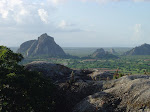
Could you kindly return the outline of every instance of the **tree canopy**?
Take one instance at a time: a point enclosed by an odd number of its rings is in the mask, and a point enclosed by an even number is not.
[[[45,112],[50,111],[54,111],[55,101],[54,93],[55,89],[54,85],[51,82],[49,78],[45,77],[41,74],[36,72],[30,72],[26,70],[25,70],[23,66],[18,64],[23,58],[23,57],[21,54],[15,53],[8,48],[4,46],[0,46],[0,110],[3,112],[11,111],[12,112],[26,112],[30,111],[41,112],[39,111]]]

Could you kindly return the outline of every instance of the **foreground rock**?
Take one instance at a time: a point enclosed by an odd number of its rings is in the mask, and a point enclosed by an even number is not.
[[[89,81],[85,82],[80,80],[81,81],[78,81],[72,84],[73,85],[66,84],[68,83],[63,83],[59,85],[60,91],[61,93],[62,91],[62,97],[64,97],[63,101],[62,99],[62,104],[66,104],[63,106],[63,110],[60,111],[63,112],[61,111],[66,112],[71,112],[73,108],[75,105],[86,97],[99,91],[102,91],[103,83],[103,81],[97,81],[99,82],[93,81]]]
[[[103,72],[98,70],[96,71],[95,71],[88,75],[92,78],[92,79],[96,81],[107,80],[112,80],[113,78],[113,76],[114,74],[107,71],[103,71]]]
[[[103,88],[107,89],[106,90],[94,94],[87,97],[76,105],[73,111],[74,112],[149,112],[150,110],[150,76],[146,76],[134,75],[132,76],[125,76],[119,79],[110,81],[103,84]]]
[[[31,63],[30,63],[25,66],[25,70],[26,69],[30,71],[35,71],[43,73],[44,75],[49,77],[51,78],[53,82],[64,82],[68,80],[72,71],[71,69],[62,65],[58,64],[54,64],[42,61],[35,61]]]
[[[89,74],[92,74],[91,71],[81,70],[80,71],[72,70],[62,65],[57,64],[53,64],[45,62],[33,62],[27,65],[26,65],[25,69],[32,71],[37,71],[41,72],[46,76],[51,77],[52,81],[55,83],[58,88],[58,95],[59,99],[57,107],[57,112],[149,112],[150,110],[150,76],[143,75],[143,76],[138,75],[126,76],[123,77],[115,80],[107,81],[93,81],[91,77],[89,77]],[[72,79],[73,76],[73,81]]]
[[[54,64],[45,62],[37,61],[26,65],[25,68],[26,69],[30,71],[37,71],[42,73],[46,76],[50,77],[55,84],[58,88],[57,88],[59,92],[58,97],[59,95],[59,100],[60,106],[59,104],[57,112],[71,112],[73,107],[79,102],[89,95],[93,94],[96,92],[101,91],[103,83],[103,81],[93,81],[91,77],[88,76],[89,73],[90,75],[92,71],[84,70],[75,70],[69,69],[69,68],[59,64]],[[71,79],[71,75],[75,75],[72,77],[74,77],[72,81]]]
[[[43,61],[36,61],[32,62],[26,65],[25,68],[27,70],[32,71],[36,71],[41,73],[46,76],[51,78],[53,82],[60,83],[64,83],[68,82],[67,83],[72,79],[74,84],[75,81],[76,82],[81,81],[86,82],[87,80],[91,80],[92,82],[92,78],[88,76],[90,75],[87,74],[90,74],[94,71],[84,70],[73,70],[63,65],[59,64],[55,64]],[[70,76],[73,75],[72,77]]]

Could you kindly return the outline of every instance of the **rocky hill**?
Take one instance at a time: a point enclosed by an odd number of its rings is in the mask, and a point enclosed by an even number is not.
[[[143,45],[136,47],[131,50],[126,52],[126,53],[123,54],[126,55],[150,55],[150,45],[148,44],[143,44]]]
[[[20,47],[17,52],[21,53],[22,54],[26,57],[45,56],[52,56],[59,57],[64,56],[62,57],[66,56],[65,52],[63,50],[60,46],[55,43],[54,38],[49,36],[45,33],[46,34],[42,34],[39,38],[38,36],[38,40],[33,40],[27,41],[20,45]]]
[[[98,49],[90,56],[93,58],[107,59],[115,58],[119,58],[118,57],[106,51],[102,48]]]

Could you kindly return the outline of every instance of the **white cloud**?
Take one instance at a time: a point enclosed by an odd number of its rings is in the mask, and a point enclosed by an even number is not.
[[[55,8],[55,7],[48,3],[47,0],[40,1],[40,0],[35,1],[25,0],[0,0],[0,20],[7,24],[8,23],[23,24],[26,22],[26,24],[29,23],[33,24],[33,23],[37,24],[37,21],[39,24],[39,20],[40,21],[44,23],[47,23],[49,19],[49,15]]]
[[[2,16],[2,18],[5,18],[3,19],[7,18],[8,12],[9,11],[4,10],[0,10],[0,12]]]
[[[49,22],[50,19],[51,21],[53,17],[53,13],[51,12],[55,12],[55,7],[50,4],[45,0],[42,1],[38,0],[34,1],[28,0],[0,0],[0,38],[1,42],[0,44],[4,43],[6,45],[17,45],[21,43],[22,43],[22,41],[28,40],[32,37],[30,35],[29,38],[26,38],[25,34],[29,35],[32,34],[38,33],[40,34],[44,32],[49,32],[55,29],[55,24],[54,26],[53,22]],[[46,23],[48,24],[45,24]]]
[[[62,20],[59,24],[58,26],[63,29],[67,26],[67,24],[65,20]]]
[[[16,10],[17,12],[20,11],[15,9],[17,9],[17,7],[22,8],[22,1],[20,0],[1,0],[0,3],[0,13],[2,17],[2,18],[7,19],[7,18],[10,13],[15,11]]]
[[[78,24],[73,24],[69,22],[64,21],[66,20],[61,20],[59,23],[57,28],[59,28],[57,30],[61,32],[78,32],[85,31],[81,29],[76,25]]]
[[[131,39],[132,44],[135,45],[142,44],[144,40],[143,39],[142,31],[143,33],[142,28],[142,24],[135,24],[133,28],[133,35]]]
[[[28,12],[26,7],[24,6],[24,2],[21,0],[1,0],[0,3],[0,20],[5,21],[6,23],[10,22],[14,23],[12,22],[20,23],[22,21],[21,18],[25,17]]]
[[[63,3],[64,3],[69,0],[47,0],[48,2],[54,4],[52,5],[57,5]]]
[[[50,0],[53,2],[51,3],[58,4],[59,2],[59,0]]]
[[[134,30],[135,32],[135,34],[137,34],[141,33],[141,29],[142,25],[140,24],[135,24]]]
[[[38,13],[40,17],[40,18],[43,22],[48,23],[48,16],[47,11],[46,11],[43,9],[38,9]]]
[[[56,5],[61,4],[59,3],[64,3],[70,0],[39,0],[35,1],[25,0],[0,0],[0,20],[3,19],[5,19],[6,23],[8,23],[8,21],[15,22],[21,24],[19,23],[24,23],[24,21],[33,23],[34,22],[41,20],[41,22],[47,23],[51,16],[48,14],[52,14],[51,11],[52,10],[54,10]],[[81,1],[87,2],[88,1],[103,3],[113,1],[125,1],[123,0],[78,0]],[[150,0],[126,0],[129,1],[136,1],[134,2],[141,1],[150,1]],[[65,22],[62,22],[62,26],[64,23]]]
[[[62,20],[60,23],[60,18],[56,17],[59,16],[56,14],[57,9],[56,4],[59,5],[59,3],[62,3],[66,1],[67,0],[58,1],[60,0],[55,1],[55,2],[51,0],[51,3],[50,0],[32,0],[34,1],[28,0],[0,0],[0,44],[3,44],[9,46],[16,46],[20,44],[25,41],[30,40],[28,39],[33,39],[44,32],[50,33],[49,32],[53,33],[60,32],[77,32],[81,31],[77,28],[70,28],[69,26],[73,25],[71,24],[66,23],[68,22]],[[34,37],[33,35],[34,33]],[[35,35],[36,33],[36,37]]]

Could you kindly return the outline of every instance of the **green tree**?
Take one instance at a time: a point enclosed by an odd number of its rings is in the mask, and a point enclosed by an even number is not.
[[[3,112],[11,111],[12,112],[26,112],[30,111],[41,112],[54,111],[55,102],[54,91],[55,93],[55,88],[53,84],[51,83],[50,79],[43,76],[42,74],[34,72],[31,72],[24,70],[24,67],[18,64],[23,58],[21,54],[15,53],[12,52],[9,48],[2,46],[0,46],[0,110]]]

